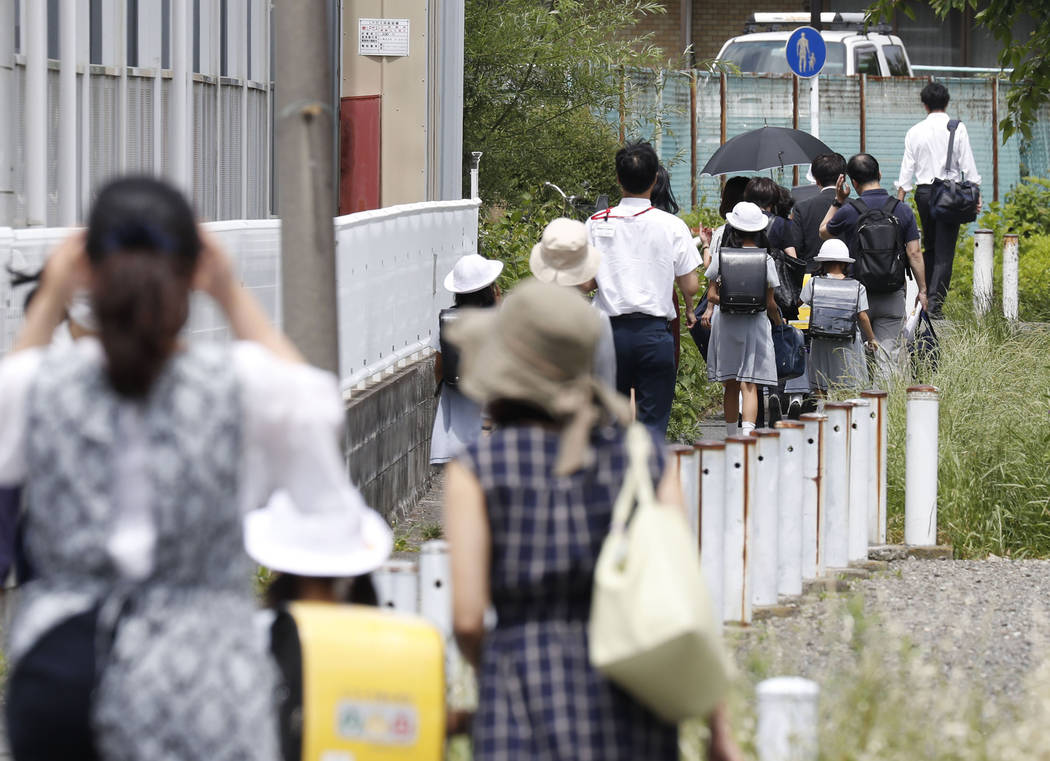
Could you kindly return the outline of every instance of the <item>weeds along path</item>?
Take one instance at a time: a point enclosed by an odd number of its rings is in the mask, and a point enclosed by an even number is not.
[[[734,640],[736,657],[744,678],[753,682],[774,675],[802,675],[819,682],[826,693],[836,694],[846,681],[855,685],[871,675],[867,671],[881,672],[881,680],[896,680],[903,666],[915,689],[944,687],[960,702],[969,695],[1007,705],[1021,695],[1026,680],[1050,655],[1050,560],[989,560],[979,561],[901,561],[865,580],[855,582],[846,594],[806,598],[796,616],[759,622]]]

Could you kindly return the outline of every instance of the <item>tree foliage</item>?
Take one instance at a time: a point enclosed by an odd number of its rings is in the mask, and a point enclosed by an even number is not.
[[[987,30],[1003,46],[998,61],[1003,68],[1013,70],[1009,77],[1011,87],[1007,94],[1008,113],[1000,123],[1004,141],[1017,131],[1030,138],[1031,124],[1035,121],[1040,107],[1050,99],[1050,4],[1045,0],[923,0],[942,20],[952,10],[974,10],[976,23]],[[910,5],[915,0],[876,0],[868,9],[868,20],[890,19],[897,10],[914,19],[914,12]],[[1032,19],[1035,25],[1034,31],[1027,37],[1018,39],[1013,36],[1016,23],[1024,19]]]
[[[631,31],[640,17],[664,10],[653,0],[467,0],[465,26],[464,151],[482,151],[481,172],[482,195],[487,201],[511,203],[522,193],[536,192],[545,181],[551,181],[573,194],[588,185],[592,194],[615,190],[612,156],[619,136],[602,114],[615,113],[619,109],[620,89],[615,71],[619,67],[656,65],[663,56],[646,35],[634,36]]]

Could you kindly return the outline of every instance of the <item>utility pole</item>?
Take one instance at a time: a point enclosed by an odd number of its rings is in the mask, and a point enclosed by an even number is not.
[[[335,250],[333,218],[336,212],[333,139],[334,119],[332,99],[335,64],[331,54],[330,24],[334,23],[329,0],[273,0],[276,65],[276,149],[279,178],[278,210],[282,220],[281,247],[283,329],[312,365],[337,373],[339,369]]]

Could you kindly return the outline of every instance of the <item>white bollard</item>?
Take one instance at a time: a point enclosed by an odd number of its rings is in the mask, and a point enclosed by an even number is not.
[[[385,563],[372,574],[380,607],[411,613],[417,613],[419,595],[417,563],[406,560],[392,560]]]
[[[861,397],[867,399],[872,405],[873,440],[870,458],[869,480],[871,484],[869,491],[870,500],[869,509],[868,537],[869,545],[884,545],[887,540],[887,476],[888,454],[888,393],[880,390],[861,391]]]
[[[699,539],[701,566],[710,589],[713,608],[722,617],[724,609],[724,587],[725,497],[724,493],[725,473],[725,442],[702,441],[695,444],[701,481],[699,507]]]
[[[779,533],[778,517],[779,445],[779,433],[773,429],[763,428],[755,431],[757,468],[753,530],[752,605],[763,606],[775,605],[778,601],[778,571]]]
[[[1018,236],[1014,234],[1005,234],[1003,240],[1003,315],[1009,320],[1018,320],[1019,253]]]
[[[420,603],[419,610],[422,616],[435,625],[447,641],[453,634],[452,621],[451,573],[447,542],[439,539],[425,542],[421,545],[419,565]]]
[[[779,433],[778,525],[779,538],[778,551],[778,594],[785,596],[800,596],[802,592],[803,462],[804,423],[793,421],[779,421],[774,425]]]
[[[825,452],[826,456],[825,485],[826,518],[824,536],[824,554],[826,567],[836,569],[848,567],[849,558],[849,506],[850,484],[849,463],[852,404],[846,402],[825,402],[825,412],[828,418],[825,427]]]
[[[938,440],[939,410],[939,391],[933,386],[909,386],[907,393],[905,499],[905,544],[920,546],[935,546],[937,542]]]
[[[992,230],[983,229],[975,231],[974,250],[973,281],[973,307],[977,316],[982,316],[988,313],[991,307],[993,296],[994,262],[994,234]]]
[[[751,575],[750,570],[753,520],[752,507],[755,484],[755,454],[756,442],[754,437],[736,436],[725,439],[725,492],[724,593],[724,621],[747,624],[752,620]]]
[[[850,483],[849,562],[867,561],[868,555],[869,507],[871,502],[870,491],[871,484],[870,475],[871,468],[870,457],[874,421],[871,416],[871,404],[867,399],[860,398],[849,400],[853,407],[851,414],[850,459]]]
[[[802,575],[805,580],[815,579],[823,575],[825,567],[824,548],[824,533],[826,521],[825,476],[825,429],[827,418],[824,414],[806,413],[800,419],[804,425],[803,485],[802,514]]]
[[[692,446],[684,445],[673,445],[671,449],[680,480],[688,521],[696,537],[699,525],[699,472],[697,464],[697,454]]]
[[[756,689],[758,719],[757,723],[756,744],[759,761],[816,761],[818,754],[818,709],[819,687],[815,682],[799,677],[779,677],[760,682]]]

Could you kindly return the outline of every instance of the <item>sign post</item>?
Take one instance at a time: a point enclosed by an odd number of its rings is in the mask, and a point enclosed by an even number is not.
[[[819,31],[809,26],[803,26],[795,30],[788,39],[785,48],[786,60],[791,71],[798,77],[811,79],[810,102],[811,134],[819,140],[819,75],[825,65],[827,54],[826,45]]]

